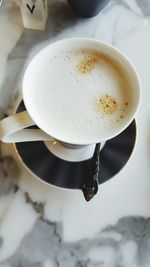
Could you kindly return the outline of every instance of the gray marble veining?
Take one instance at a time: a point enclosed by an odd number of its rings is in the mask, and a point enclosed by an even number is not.
[[[96,234],[94,238],[90,239],[85,239],[75,242],[65,242],[62,238],[62,227],[61,223],[55,223],[45,219],[44,216],[44,203],[34,202],[26,192],[25,195],[27,205],[31,205],[35,211],[39,214],[39,219],[37,219],[33,228],[26,234],[18,248],[13,255],[8,258],[5,262],[6,266],[17,267],[30,267],[37,266],[42,267],[46,266],[63,267],[89,267],[102,266],[106,267],[110,266],[119,267],[129,266],[136,267],[148,267],[150,260],[149,250],[150,246],[150,219],[141,217],[125,217],[121,219],[114,225],[106,226],[103,230]],[[11,157],[3,157],[0,162],[1,166],[1,185],[0,196],[11,194],[16,195],[20,190],[16,185],[17,181],[13,179],[19,176],[19,171],[14,161]],[[2,247],[5,240],[0,236],[0,247]]]
[[[96,235],[94,239],[90,240],[83,240],[73,243],[66,243],[61,240],[61,238],[57,232],[57,225],[52,223],[48,223],[39,218],[34,227],[30,233],[26,235],[16,253],[6,261],[10,266],[14,267],[18,266],[25,267],[39,266],[43,267],[45,260],[49,259],[53,266],[67,267],[108,266],[112,266],[121,267],[125,266],[126,261],[129,265],[127,266],[149,266],[150,257],[149,254],[150,224],[150,220],[145,220],[139,217],[140,218],[123,218],[114,226],[108,227]],[[108,254],[103,257],[100,250],[104,251],[104,248]],[[130,251],[132,255],[129,261],[124,257],[128,257]],[[126,247],[129,245],[130,250],[126,254]],[[98,257],[94,256],[94,250],[96,250]],[[36,243],[36,249],[34,248]]]
[[[150,16],[150,2],[146,0],[136,0],[137,4],[142,11],[144,16]]]

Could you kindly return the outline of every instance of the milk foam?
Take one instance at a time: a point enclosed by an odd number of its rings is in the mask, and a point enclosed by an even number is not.
[[[36,121],[40,121],[41,128],[45,129],[48,133],[57,138],[59,135],[61,140],[75,140],[79,143],[100,138],[100,140],[104,138],[111,133],[117,131],[127,118],[130,107],[129,86],[125,74],[118,65],[106,56],[97,52],[89,50],[79,50],[60,53],[46,58],[44,65],[38,67],[31,82],[30,99],[33,111],[36,115]],[[99,108],[99,100],[105,96],[113,97],[117,103],[117,107],[111,115]],[[84,68],[84,63],[93,58],[96,60],[89,68],[86,64],[85,71],[82,72],[82,66]]]

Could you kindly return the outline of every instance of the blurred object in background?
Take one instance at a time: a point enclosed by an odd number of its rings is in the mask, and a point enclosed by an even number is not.
[[[26,28],[38,30],[44,30],[45,28],[48,15],[47,0],[20,0],[20,6],[23,23],[24,27]]]
[[[79,16],[87,18],[90,17],[96,16],[107,4],[111,0],[68,0],[68,2],[70,5],[74,13],[75,13]]]

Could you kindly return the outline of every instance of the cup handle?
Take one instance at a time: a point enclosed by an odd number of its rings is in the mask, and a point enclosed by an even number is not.
[[[20,142],[39,141],[50,141],[54,140],[54,139],[40,129],[24,129],[27,128],[27,127],[35,125],[35,124],[28,114],[27,111],[22,111],[22,112],[12,115],[0,121],[0,140],[5,143],[11,143],[15,142],[16,143]]]

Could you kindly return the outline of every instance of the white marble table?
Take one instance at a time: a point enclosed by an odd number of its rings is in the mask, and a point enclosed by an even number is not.
[[[5,0],[0,9],[0,114],[1,118],[6,114],[11,114],[20,96],[22,75],[26,64],[35,53],[49,42],[67,37],[90,37],[105,41],[115,46],[125,53],[135,65],[139,73],[141,79],[143,95],[142,103],[137,118],[138,136],[136,146],[130,160],[121,172],[108,182],[103,184],[95,198],[90,203],[86,203],[80,191],[67,191],[49,187],[34,178],[20,163],[15,152],[13,145],[1,145],[0,166],[0,267],[84,267],[150,267],[150,261],[150,165],[150,51],[150,0],[113,0],[97,17],[89,19],[80,19],[73,15],[65,1],[49,1],[49,17],[46,30],[42,32],[23,29],[19,10],[13,1]]]

